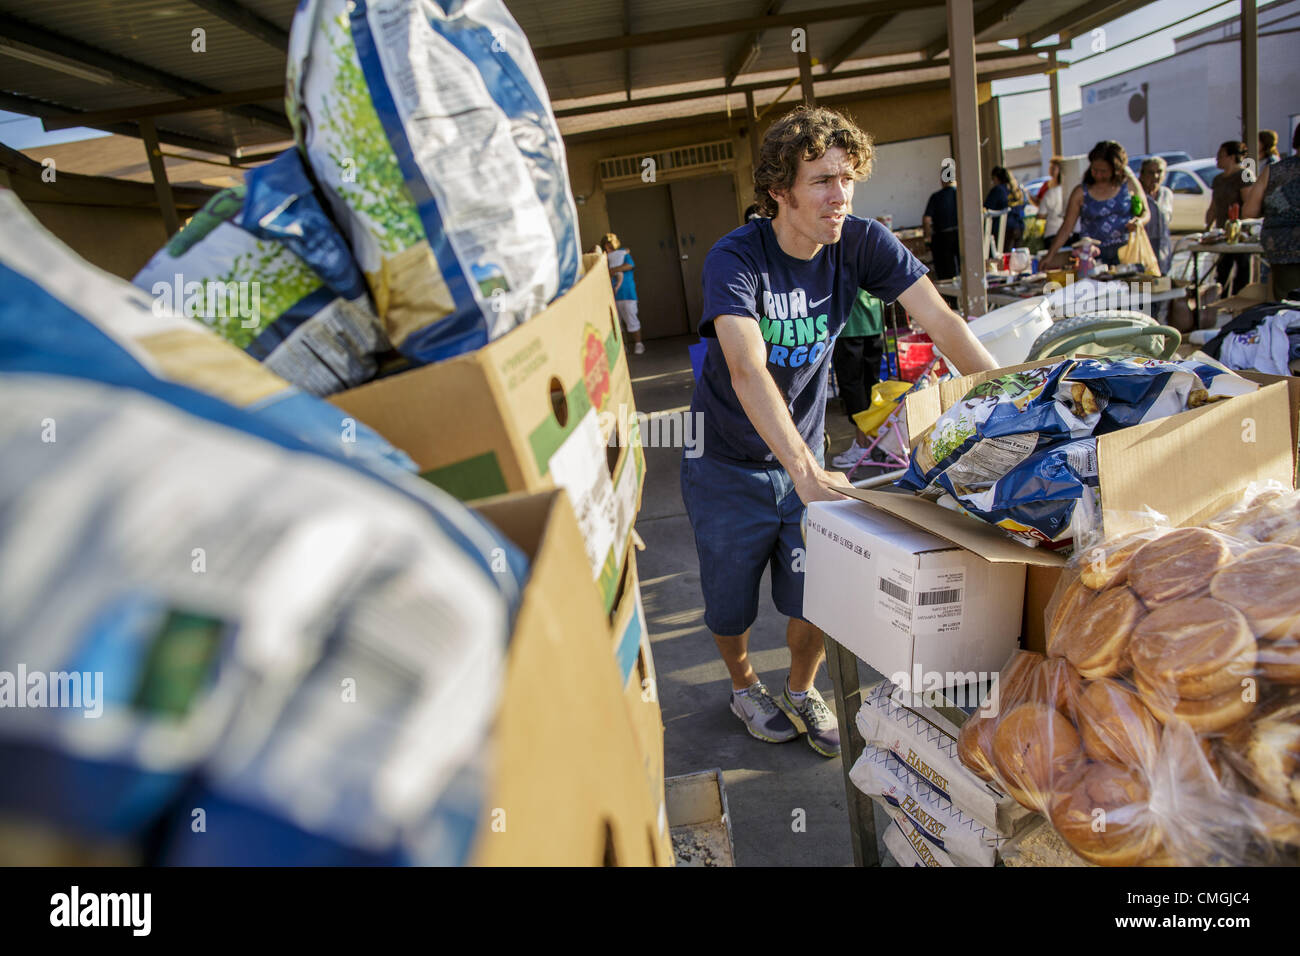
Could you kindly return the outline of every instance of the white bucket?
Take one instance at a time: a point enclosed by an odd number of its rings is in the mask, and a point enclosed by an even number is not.
[[[1020,364],[1027,360],[1031,346],[1037,337],[1054,323],[1045,297],[1039,296],[999,308],[969,322],[969,329],[988,350],[997,362],[1000,368]]]

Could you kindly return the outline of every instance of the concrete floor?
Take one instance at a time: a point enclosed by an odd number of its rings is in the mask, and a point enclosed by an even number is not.
[[[724,773],[738,865],[853,865],[841,762],[814,753],[803,738],[777,746],[751,738],[729,709],[730,680],[704,622],[698,560],[680,492],[681,448],[646,448],[647,475],[637,529],[647,548],[637,557],[644,607],[652,643],[665,729],[666,774],[673,775],[720,767]],[[687,348],[695,337],[651,340],[644,355],[628,355],[636,404],[640,412],[687,411],[694,385]],[[786,619],[775,610],[765,575],[757,620],[751,630],[750,655],[755,669],[774,694],[780,693],[790,661],[785,644]],[[831,399],[826,412],[832,455],[845,450],[853,435],[838,399]],[[833,695],[824,664],[815,683],[829,702]]]

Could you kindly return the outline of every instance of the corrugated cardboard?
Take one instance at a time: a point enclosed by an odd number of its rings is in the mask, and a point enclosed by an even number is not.
[[[386,378],[331,396],[330,401],[378,432],[414,459],[424,478],[466,501],[514,491],[535,491],[558,485],[568,488],[592,556],[607,611],[611,609],[634,518],[640,505],[645,469],[623,339],[603,256],[586,256],[584,278],[540,314],[491,344],[468,354]],[[611,466],[608,444],[616,433],[622,446]]]
[[[1024,590],[1024,564],[994,563],[888,514],[855,501],[813,502],[808,509],[804,616],[888,678],[896,674],[939,673],[997,672],[1017,646],[1021,627],[1021,602]]]
[[[667,857],[672,858],[672,846],[668,826],[664,787],[664,730],[652,653],[641,596],[634,552],[627,558],[611,629],[612,649],[618,666],[623,696],[635,734],[638,754],[642,761],[652,799],[658,811],[658,839]]]
[[[594,591],[572,586],[585,575],[584,547],[573,511],[564,492],[507,495],[473,506],[530,556],[532,567],[508,653],[506,677],[496,731],[496,770],[475,854],[477,865],[672,865],[659,837],[660,808],[653,803],[628,710],[620,692],[619,673],[609,645],[609,622]]]
[[[1294,487],[1296,420],[1290,386],[1277,381],[1254,393],[1215,403],[1152,422],[1097,437],[1099,476],[1106,535],[1117,536],[1142,527],[1144,507],[1164,513],[1175,527],[1207,519],[1234,501],[1249,482],[1273,480]],[[861,499],[976,552],[992,562],[1014,561],[1045,566],[1063,566],[1062,556],[1019,545],[994,528],[921,499],[889,493],[842,489],[848,495]],[[940,414],[982,382],[1005,374],[1059,361],[1055,359],[971,375],[938,384]],[[934,422],[925,420],[935,406],[931,395],[909,410],[909,425],[922,429]],[[925,391],[907,398],[909,405]]]

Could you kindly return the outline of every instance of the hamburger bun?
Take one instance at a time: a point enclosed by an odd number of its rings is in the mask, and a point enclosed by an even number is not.
[[[1135,668],[1133,677],[1144,702],[1161,724],[1168,725],[1174,721],[1180,721],[1199,734],[1219,733],[1239,723],[1253,711],[1256,701],[1239,687],[1207,699],[1183,699],[1168,688],[1150,684],[1142,673]]]
[[[1008,791],[1024,806],[1044,812],[1049,805],[1054,785],[1082,763],[1083,757],[1081,741],[1071,722],[1055,708],[1041,702],[1021,703],[1005,715],[998,725],[993,738],[993,761]]]
[[[1253,721],[1243,753],[1249,766],[1251,779],[1259,788],[1262,795],[1276,805],[1300,813],[1300,719],[1293,713],[1290,720],[1272,718]]]
[[[1064,657],[1045,658],[1039,665],[1035,681],[1035,689],[1040,693],[1035,698],[1054,707],[1073,722],[1077,723],[1077,702],[1082,689],[1083,682],[1077,670]]]
[[[1231,605],[1243,613],[1256,635],[1262,639],[1274,639],[1283,636],[1300,623],[1300,548],[1279,544],[1269,544],[1251,550],[1219,569],[1211,579],[1210,592],[1214,598]]]
[[[1239,693],[1241,679],[1253,673],[1257,644],[1244,616],[1231,605],[1209,598],[1189,598],[1161,606],[1144,618],[1133,631],[1129,651],[1135,673],[1140,672],[1150,686],[1167,692],[1170,697],[1189,699],[1208,699],[1226,692]]]
[[[1096,593],[1084,583],[1082,576],[1071,582],[1065,589],[1053,609],[1046,636],[1046,648],[1048,656],[1063,656],[1058,649],[1058,640],[1067,624],[1085,610],[1096,597]]]
[[[1150,540],[1144,537],[1136,537],[1103,544],[1086,550],[1080,557],[1080,579],[1087,588],[1097,591],[1126,583],[1131,558]]]
[[[1133,768],[1148,768],[1153,765],[1159,746],[1161,726],[1138,694],[1114,680],[1103,679],[1089,682],[1078,701],[1080,735],[1085,752],[1095,760]]]
[[[1123,670],[1131,635],[1137,625],[1146,615],[1145,607],[1129,587],[1116,587],[1102,593],[1082,611],[1064,623],[1054,649],[1057,654],[1064,657],[1087,679],[1114,676]]]
[[[1196,593],[1208,586],[1211,575],[1231,558],[1227,544],[1221,536],[1202,528],[1186,528],[1171,532],[1147,543],[1134,554],[1128,568],[1128,583],[1150,609]]]
[[[1148,809],[1149,794],[1140,774],[1129,769],[1106,763],[1093,763],[1080,768],[1062,783],[1061,792],[1052,803],[1050,814],[1052,824],[1078,854],[1091,862],[1107,866],[1133,866],[1151,858],[1160,847],[1161,833],[1155,815]]]
[[[1295,685],[1300,684],[1300,637],[1289,636],[1280,640],[1260,643],[1256,666],[1259,673],[1265,680],[1276,684]]]
[[[958,756],[963,766],[985,781],[991,782],[995,780],[997,773],[992,760],[992,745],[997,723],[996,718],[971,716],[961,726],[957,743]]]

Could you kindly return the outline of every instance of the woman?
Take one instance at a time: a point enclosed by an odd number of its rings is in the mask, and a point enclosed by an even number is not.
[[[1150,212],[1149,220],[1146,225],[1146,231],[1156,256],[1162,276],[1168,274],[1172,257],[1172,243],[1170,229],[1173,206],[1173,193],[1167,186],[1162,185],[1166,170],[1166,162],[1161,158],[1153,155],[1142,162],[1139,178]]]
[[[1261,165],[1258,182],[1245,192],[1243,218],[1256,218],[1262,215],[1261,244],[1270,267],[1271,299],[1276,300],[1290,297],[1300,289],[1300,127],[1296,128],[1292,143],[1292,155],[1276,163]]]
[[[1049,163],[1049,179],[1042,186],[1035,201],[1038,208],[1038,217],[1044,221],[1044,241],[1049,244],[1056,235],[1064,221],[1064,196],[1061,182],[1062,156],[1053,156]]]
[[[1025,199],[1022,191],[1013,174],[1003,167],[997,166],[992,169],[991,174],[993,185],[986,197],[984,205],[987,210],[993,211],[1008,210],[1004,243],[1001,251],[1007,251],[1019,245],[1023,235],[1023,218]]]
[[[1277,147],[1278,135],[1275,130],[1260,130],[1258,135],[1259,149],[1259,166],[1278,164],[1281,158]]]
[[[1141,194],[1141,186],[1128,168],[1126,151],[1115,141],[1101,141],[1088,154],[1089,166],[1081,185],[1074,187],[1068,202],[1063,225],[1053,242],[1046,258],[1049,267],[1057,264],[1052,261],[1075,228],[1077,221],[1080,235],[1097,241],[1101,248],[1101,262],[1117,266],[1119,249],[1127,242],[1131,232],[1147,223],[1150,213],[1144,201],[1141,216],[1132,216],[1132,197]]]

